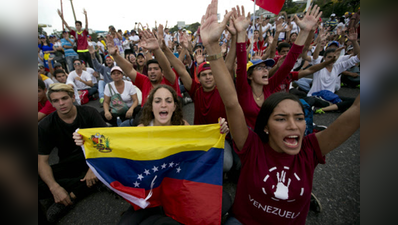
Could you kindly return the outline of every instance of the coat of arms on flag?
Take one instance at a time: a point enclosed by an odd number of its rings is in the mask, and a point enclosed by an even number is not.
[[[222,184],[223,162],[223,153],[225,134],[220,134],[220,124],[214,124],[210,125],[142,127],[110,128],[98,128],[82,129],[78,131],[85,141],[83,148],[87,163],[92,170],[103,183],[133,205],[135,209],[162,206],[167,215],[184,224],[221,224]]]

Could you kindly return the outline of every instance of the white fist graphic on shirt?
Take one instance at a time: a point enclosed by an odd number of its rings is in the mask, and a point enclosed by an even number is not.
[[[286,172],[284,171],[282,171],[280,176],[279,177],[279,172],[277,172],[277,178],[278,182],[275,193],[274,194],[276,198],[284,200],[288,199],[288,188],[290,184],[291,180],[289,177],[287,186],[283,183],[285,183]]]

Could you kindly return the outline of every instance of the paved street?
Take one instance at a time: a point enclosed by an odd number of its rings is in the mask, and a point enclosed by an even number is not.
[[[320,200],[323,207],[323,212],[317,215],[311,211],[309,212],[306,224],[312,225],[319,224],[325,225],[348,224],[359,224],[360,212],[360,146],[359,144],[360,134],[359,129],[354,135],[341,146],[326,156],[326,165],[319,165],[315,171],[312,191]],[[130,206],[127,202],[108,192],[96,192],[76,204],[74,208],[56,224],[60,225],[73,224],[117,224],[121,214]],[[329,126],[341,113],[327,113],[322,115],[314,115],[314,122],[319,125],[324,125]],[[194,103],[184,106],[184,118],[192,125],[194,113]],[[356,97],[359,93],[359,89],[353,89],[343,88],[337,93],[347,97]],[[225,184],[223,188],[227,188],[231,195],[234,195],[234,185],[229,184]],[[92,101],[87,104],[101,110],[98,101]],[[55,160],[53,156],[51,160]]]

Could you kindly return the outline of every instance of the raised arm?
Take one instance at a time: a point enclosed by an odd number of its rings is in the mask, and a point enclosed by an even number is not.
[[[169,48],[165,45],[164,40],[161,41],[163,41],[162,48],[163,51],[170,63],[178,73],[184,86],[186,90],[190,91],[191,90],[192,80],[191,76],[190,76],[185,67],[183,63],[173,54]]]
[[[58,14],[65,25],[65,26],[70,32],[72,30],[68,25],[64,19],[63,16],[62,12],[58,9],[57,12],[58,10]]]
[[[83,9],[83,13],[85,16],[85,28],[87,31],[88,33],[88,20],[87,13],[85,9]]]
[[[153,52],[161,67],[162,68],[164,77],[172,84],[174,84],[176,80],[176,76],[175,74],[171,68],[170,64],[166,57],[160,48],[158,41],[155,37],[153,33],[149,31],[149,29],[142,32],[142,46],[147,49],[153,51]],[[163,29],[163,25],[159,25],[162,26],[162,31]]]
[[[228,70],[223,59],[219,57],[218,59],[210,61],[210,64],[214,78],[216,82],[218,90],[225,106],[227,116],[230,127],[230,132],[238,149],[241,150],[245,144],[248,134],[248,130],[242,108],[239,104],[236,91],[232,80],[228,73]],[[215,55],[221,52],[221,49],[219,45],[218,40],[222,32],[225,28],[227,21],[232,13],[231,11],[225,16],[223,21],[219,24],[217,21],[217,0],[212,0],[211,4],[208,7],[206,13],[202,18],[201,23],[201,36],[203,44],[206,48],[208,55]],[[242,11],[244,15],[244,9],[242,6]]]
[[[108,53],[111,54],[118,66],[122,67],[121,68],[125,73],[132,81],[134,84],[137,75],[137,71],[133,68],[133,65],[121,56],[118,49],[114,44],[114,42],[112,36],[108,34],[106,37],[106,42],[108,49]]]
[[[226,27],[232,36],[231,38],[230,49],[226,57],[225,62],[232,79],[234,80],[235,76],[235,67],[236,51],[237,35],[237,31],[233,23],[233,21],[234,20],[230,19],[229,24],[230,25]],[[233,13],[236,14],[236,10],[234,9],[233,8]],[[227,15],[227,10],[226,13]]]
[[[95,51],[93,47],[94,46],[88,46],[88,49],[90,54],[94,69],[102,74],[104,74],[104,72],[105,66],[101,65],[97,60],[95,56]]]
[[[349,31],[349,34],[348,39],[352,41],[353,47],[353,51],[354,55],[358,55],[359,58],[360,48],[360,47],[357,41],[358,34],[357,33],[355,29],[353,28],[352,27]]]
[[[322,69],[332,63],[336,62],[337,58],[336,56],[329,60],[326,60],[323,62],[319,64],[314,65],[304,70],[300,70],[298,74],[298,79],[302,78],[303,77],[307,76],[316,72]]]
[[[339,146],[349,138],[360,126],[360,96],[358,96],[351,107],[346,111],[339,117],[326,129],[320,132],[316,133],[316,135],[322,154],[325,155],[333,150]]]

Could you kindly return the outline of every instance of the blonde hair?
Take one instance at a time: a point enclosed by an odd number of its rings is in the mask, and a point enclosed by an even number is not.
[[[65,92],[72,98],[74,98],[74,89],[69,85],[61,83],[52,83],[54,84],[50,84],[48,90],[46,94],[47,95],[47,99],[51,102],[52,101],[50,97],[50,95],[54,92]]]

